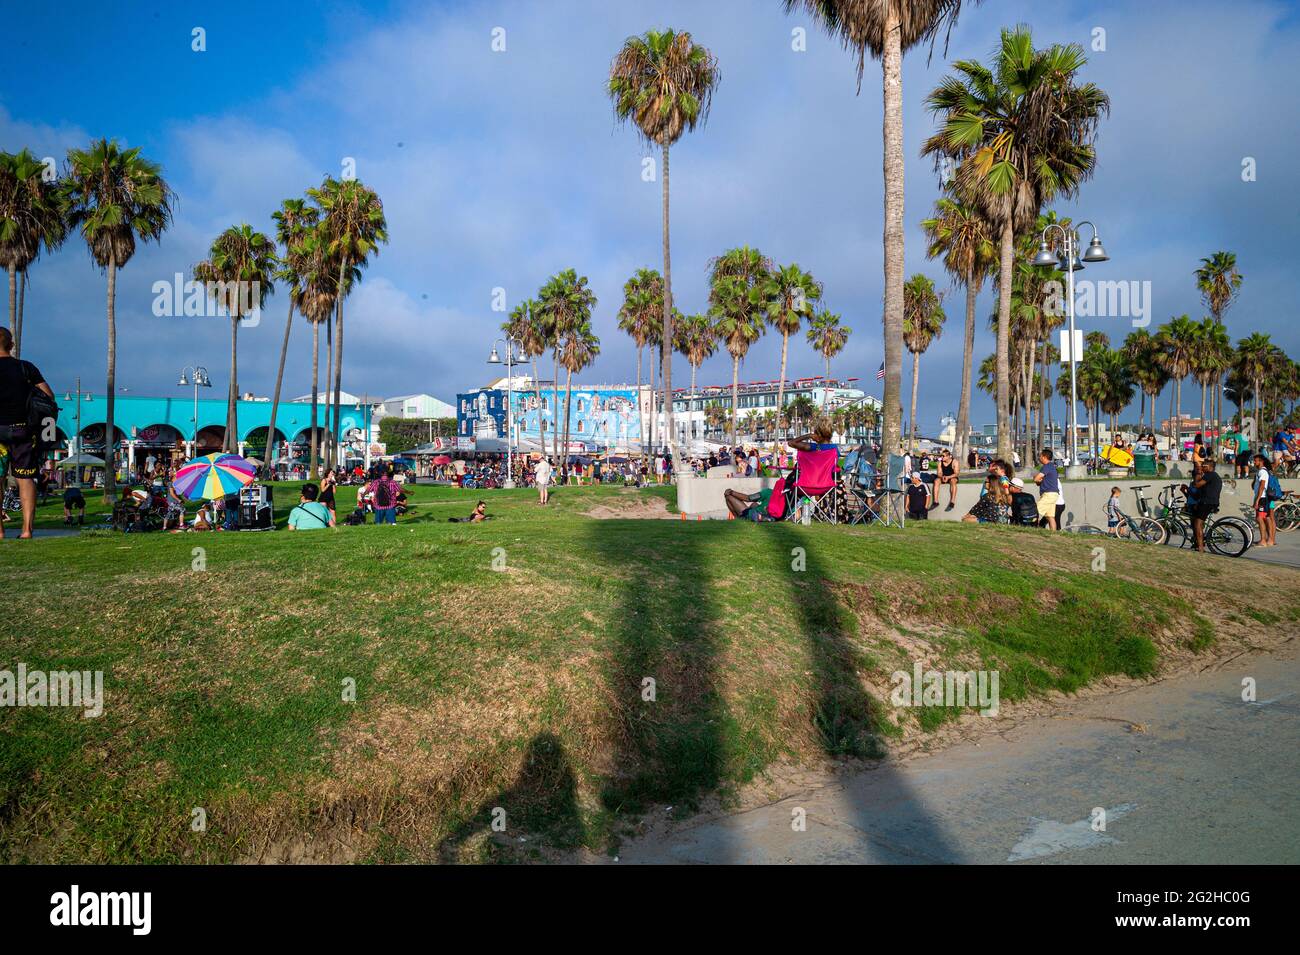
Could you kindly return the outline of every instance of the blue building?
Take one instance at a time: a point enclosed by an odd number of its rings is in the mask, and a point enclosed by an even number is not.
[[[569,439],[593,449],[624,447],[641,442],[641,429],[636,387],[623,386],[575,386],[569,396]],[[548,443],[556,428],[563,434],[566,390],[548,384],[540,387],[540,394],[531,387],[512,391],[513,406],[512,411],[516,443],[521,445],[540,444],[544,425]],[[507,438],[506,389],[488,388],[457,395],[457,436],[462,446],[471,441],[489,443]]]
[[[122,457],[133,470],[136,460],[152,455],[163,461],[221,450],[226,431],[227,403],[224,399],[177,397],[118,396],[115,401],[113,441]],[[103,458],[106,434],[106,397],[101,394],[83,394],[79,398],[71,393],[55,395],[61,406],[57,422],[59,443],[79,436],[79,451]],[[309,456],[312,433],[310,402],[281,401],[277,415],[272,461],[287,457],[299,461]],[[237,401],[238,453],[264,458],[272,404],[268,401]],[[340,407],[339,437],[345,442],[364,442],[368,408],[345,404]],[[325,437],[326,404],[322,397],[317,410],[317,443]]]

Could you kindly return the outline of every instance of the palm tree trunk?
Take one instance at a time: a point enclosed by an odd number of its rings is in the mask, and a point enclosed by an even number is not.
[[[1010,312],[1014,259],[1014,233],[1009,221],[1002,229],[1000,256],[998,319],[995,360],[997,440],[998,456],[1009,461],[1011,457],[1011,436],[1009,430],[1010,406],[1010,378],[1009,355]]]
[[[230,378],[228,390],[228,402],[226,426],[223,441],[223,450],[234,454],[238,449],[237,403],[238,395],[237,372],[237,334],[239,319],[238,314],[231,314],[231,333]]]
[[[312,380],[311,403],[311,429],[309,438],[310,452],[310,480],[314,482],[319,479],[318,434],[318,411],[319,351],[319,333],[320,323],[312,320]]]
[[[335,349],[334,390],[333,399],[333,417],[331,437],[332,452],[331,461],[336,466],[341,464],[340,432],[341,427],[340,416],[341,377],[343,350],[344,315],[344,290],[343,286],[346,262],[340,266],[339,295],[336,305],[336,317],[337,327]]]
[[[326,405],[321,446],[323,459],[323,465],[326,469],[330,466],[331,444],[329,437],[332,433],[331,422],[332,405],[330,399],[330,383],[333,377],[334,359],[334,345],[333,320],[328,314],[324,320],[326,334],[327,356],[327,365],[325,379],[325,387]]]
[[[963,467],[967,452],[970,416],[971,378],[978,288],[971,275],[966,278],[966,314],[964,336],[962,374],[954,446],[957,468]]]
[[[1174,418],[1174,427],[1175,441],[1177,445],[1177,451],[1181,453],[1181,388],[1182,378],[1177,378],[1174,384],[1175,403]]]
[[[657,386],[658,379],[657,356],[652,353],[650,365],[651,375],[650,410],[650,442],[652,450],[657,450],[658,399]]]
[[[545,433],[544,420],[542,414],[542,407],[540,381],[538,377],[537,356],[532,354],[531,359],[533,374],[534,388],[537,405],[539,429],[539,447],[542,453],[545,454]]]
[[[19,273],[19,292],[17,318],[17,323],[14,329],[15,345],[13,353],[15,357],[21,357],[21,351],[25,312],[25,293],[28,280],[28,274],[26,268]]]
[[[738,377],[739,357],[733,354],[732,412],[731,417],[731,444],[732,448],[736,448],[737,438],[738,396]]]
[[[1039,365],[1038,414],[1038,445],[1040,449],[1046,447],[1048,443],[1048,438],[1045,425],[1045,417],[1048,401],[1047,385],[1048,369],[1048,333],[1044,334],[1041,345]]]
[[[104,503],[112,504],[116,498],[115,482],[116,476],[116,451],[114,413],[116,388],[115,383],[116,341],[115,311],[116,267],[115,257],[111,253],[107,271],[107,369],[106,398]]]
[[[780,368],[780,374],[778,384],[777,409],[779,414],[780,410],[783,406],[784,384],[787,371],[787,359],[789,335],[788,331],[783,330],[782,335],[782,346]],[[776,447],[775,435],[773,441],[773,450],[775,453]]]
[[[914,450],[916,444],[917,432],[915,420],[919,377],[919,352],[912,351],[913,360],[911,398],[909,416],[910,435],[909,442],[909,447]]]
[[[559,457],[560,421],[558,378],[558,352],[553,349],[553,418],[552,441],[553,454],[556,468],[561,465]]]
[[[566,369],[566,389],[564,430],[563,461],[566,466],[569,453],[570,426],[571,389],[572,373],[572,369]]]
[[[278,408],[280,398],[282,383],[294,312],[294,303],[291,295],[275,385],[264,453],[264,469],[270,478],[274,478],[274,446]]]
[[[1170,387],[1170,400],[1167,425],[1167,432],[1169,436],[1171,460],[1171,464],[1175,460],[1174,453],[1174,447],[1175,441],[1174,436],[1174,399],[1175,389]]]
[[[16,265],[12,263],[8,266],[8,293],[9,327],[13,333],[15,346],[14,355],[18,355],[18,338],[19,327],[17,321],[17,272]]]
[[[639,438],[642,450],[641,456],[644,462],[646,458],[648,430],[646,426],[646,418],[642,392],[642,380],[643,372],[642,368],[643,352],[643,346],[638,345],[637,352],[637,402]]]
[[[884,357],[886,372],[883,396],[884,412],[883,449],[886,454],[897,452],[901,444],[901,368],[903,344],[904,230],[904,176],[901,24],[896,3],[886,3],[885,8],[884,41],[881,59],[883,80],[884,269]]]
[[[671,364],[673,352],[672,301],[671,269],[669,231],[669,147],[666,143],[663,147],[662,181],[663,258],[664,262],[664,299],[662,361],[664,428],[673,466],[674,474],[682,468],[675,434],[671,390]]]

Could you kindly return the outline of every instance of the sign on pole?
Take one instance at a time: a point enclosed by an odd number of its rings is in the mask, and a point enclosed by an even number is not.
[[[1082,329],[1075,329],[1073,347],[1069,341],[1069,329],[1061,329],[1060,334],[1060,341],[1061,363],[1080,362],[1084,354],[1083,337]]]

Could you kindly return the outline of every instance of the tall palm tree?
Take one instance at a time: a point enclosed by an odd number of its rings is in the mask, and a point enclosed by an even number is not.
[[[919,356],[926,351],[934,339],[940,337],[946,315],[942,306],[943,294],[936,291],[933,281],[921,273],[915,273],[904,286],[904,344],[913,357],[913,367],[910,412],[910,444],[914,449],[917,439],[916,412],[919,378]]]
[[[1028,27],[1003,30],[992,68],[969,59],[954,63],[955,75],[947,77],[927,98],[928,107],[940,118],[941,128],[924,144],[924,154],[959,161],[955,176],[960,190],[991,220],[999,239],[999,294],[997,349],[998,377],[997,410],[999,454],[1009,458],[1011,280],[1017,233],[1032,225],[1044,203],[1058,196],[1070,198],[1093,172],[1097,158],[1092,144],[1100,117],[1109,110],[1109,98],[1094,83],[1077,84],[1075,79],[1087,60],[1078,44],[1058,45],[1035,51]]]
[[[1265,428],[1262,416],[1265,406],[1263,398],[1263,383],[1277,368],[1280,351],[1267,334],[1256,332],[1238,341],[1233,369],[1240,378],[1249,383],[1254,400],[1254,417],[1257,442],[1262,442]]]
[[[658,271],[650,269],[638,269],[624,285],[624,301],[618,312],[618,327],[632,338],[637,347],[637,392],[638,424],[641,436],[643,455],[648,451],[647,438],[649,433],[641,394],[643,350],[653,339],[655,327],[662,327],[663,280]],[[652,396],[651,405],[652,410],[655,402]]]
[[[1173,384],[1172,406],[1170,417],[1170,441],[1172,453],[1177,454],[1181,436],[1181,383],[1192,372],[1197,336],[1197,326],[1187,315],[1174,318],[1159,328],[1155,337],[1157,357]]]
[[[1235,252],[1217,251],[1201,260],[1201,266],[1195,271],[1196,283],[1204,302],[1216,324],[1222,326],[1224,313],[1237,297],[1244,277],[1237,270]],[[1214,384],[1215,411],[1213,411],[1216,435],[1221,415],[1221,390],[1217,380]]]
[[[281,249],[278,257],[280,265],[274,277],[289,287],[288,311],[273,396],[267,434],[264,471],[270,477],[274,477],[274,446],[279,403],[286,360],[297,298],[296,292],[300,284],[298,247],[306,235],[318,222],[319,210],[303,199],[286,199],[272,216],[276,229],[276,239]]]
[[[68,232],[58,183],[45,179],[45,166],[27,148],[15,154],[0,152],[0,267],[7,269],[9,282],[9,325],[14,338],[13,353],[16,358],[21,355],[23,328],[23,302],[28,268],[44,250],[53,250],[62,244]],[[21,297],[18,291],[20,281],[23,289]]]
[[[508,320],[500,328],[517,343],[521,355],[532,362],[534,390],[538,412],[539,440],[541,447],[545,449],[545,422],[541,412],[542,404],[540,382],[538,377],[537,358],[545,353],[547,346],[544,324],[541,318],[541,304],[536,299],[526,298],[512,310]]]
[[[671,359],[673,344],[671,266],[669,238],[669,150],[684,132],[707,120],[713,94],[721,77],[715,56],[706,48],[695,43],[689,33],[664,30],[628,38],[611,64],[608,87],[618,121],[632,121],[644,138],[662,149],[662,210],[664,281],[662,312],[662,335],[663,399],[666,429],[675,470],[680,469],[680,459],[673,436],[671,389]]]
[[[684,316],[680,322],[675,323],[674,332],[677,337],[677,350],[686,358],[691,369],[691,379],[690,390],[693,396],[697,386],[697,373],[703,362],[715,353],[718,342],[716,331],[707,314],[698,313]]]
[[[822,287],[811,275],[793,263],[787,266],[774,268],[767,280],[764,295],[767,306],[766,318],[782,337],[780,371],[778,385],[777,408],[784,406],[784,386],[786,377],[789,336],[799,333],[802,319],[810,319],[814,313],[814,306],[821,301]]]
[[[1130,366],[1134,380],[1142,392],[1142,417],[1146,414],[1147,399],[1150,398],[1150,429],[1154,434],[1156,400],[1169,381],[1169,377],[1158,357],[1159,347],[1150,332],[1145,329],[1137,329],[1128,334],[1121,349]]]
[[[787,13],[797,7],[806,10],[849,50],[857,54],[857,79],[860,92],[867,52],[881,61],[883,82],[884,228],[884,358],[885,368],[883,446],[893,452],[901,442],[901,372],[903,341],[904,229],[904,183],[902,61],[904,52],[923,41],[932,41],[943,28],[951,29],[959,13],[962,0],[782,0]]]
[[[319,477],[319,463],[323,440],[319,419],[319,332],[322,324],[328,326],[338,292],[338,283],[327,241],[322,234],[319,225],[306,230],[295,246],[293,256],[297,281],[291,285],[290,293],[294,298],[297,309],[312,326],[312,369],[310,451],[310,479],[314,481]]]
[[[158,240],[171,222],[174,194],[162,176],[160,167],[142,156],[140,147],[124,149],[114,140],[99,139],[83,150],[70,150],[67,157],[68,167],[61,187],[69,231],[79,230],[98,266],[107,271],[107,360],[104,501],[115,501],[116,442],[114,418],[116,358],[115,302],[117,270],[126,265],[134,254],[137,242]]]
[[[332,419],[327,456],[328,464],[336,463],[335,439],[339,426],[344,319],[344,301],[372,255],[377,255],[379,244],[388,242],[387,225],[382,203],[375,192],[356,179],[337,180],[327,176],[321,186],[309,191],[309,196],[321,207],[320,226],[330,256],[334,261],[337,284],[334,344]]]
[[[942,254],[946,270],[965,286],[966,298],[962,376],[954,445],[954,456],[957,461],[965,461],[970,427],[971,378],[976,317],[976,299],[985,279],[997,260],[995,247],[988,222],[971,203],[964,202],[953,193],[936,200],[934,216],[921,222],[928,239],[927,258],[937,258]]]
[[[587,367],[599,352],[599,342],[591,332],[590,319],[597,302],[585,276],[579,277],[574,269],[566,269],[553,276],[539,292],[542,310],[548,315],[548,325],[553,331],[553,347],[556,359],[567,371],[565,402],[564,448],[563,453],[566,461],[568,452],[570,406],[573,374]]]
[[[727,251],[710,262],[710,310],[718,336],[732,357],[733,369],[732,396],[732,445],[736,442],[739,404],[738,383],[739,366],[751,345],[763,334],[767,305],[766,296],[772,264],[770,260],[756,249],[745,246]]]
[[[230,317],[231,333],[230,377],[228,391],[227,421],[223,441],[223,451],[234,452],[238,450],[237,404],[239,396],[237,366],[237,333],[240,322],[251,314],[259,312],[267,296],[273,292],[273,276],[278,266],[274,242],[245,223],[225,229],[212,243],[208,259],[194,265],[194,278],[203,284],[218,306]]]
[[[1220,390],[1219,385],[1225,373],[1231,366],[1234,355],[1230,338],[1224,326],[1210,316],[1198,323],[1192,359],[1191,373],[1201,387],[1201,403],[1200,412],[1201,430],[1208,433],[1206,425],[1207,403],[1209,412],[1215,415],[1215,434],[1218,429],[1217,411],[1214,405],[1215,393]]]
[[[830,378],[830,360],[842,351],[853,329],[840,324],[841,316],[823,308],[814,315],[810,322],[806,335],[807,340],[822,357],[825,364],[826,379]],[[824,389],[823,393],[824,397],[830,389]]]

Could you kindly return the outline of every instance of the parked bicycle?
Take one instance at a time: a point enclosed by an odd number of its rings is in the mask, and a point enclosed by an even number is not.
[[[1255,541],[1251,523],[1233,515],[1225,515],[1206,521],[1203,531],[1205,546],[1214,553],[1230,557],[1240,557]],[[1156,518],[1167,530],[1167,543],[1177,543],[1180,548],[1193,547],[1195,543],[1190,518],[1186,514],[1187,500],[1181,484],[1165,485],[1158,496],[1162,511]],[[1140,506],[1150,507],[1143,497]]]

